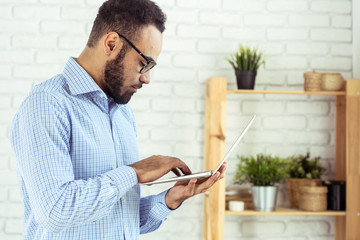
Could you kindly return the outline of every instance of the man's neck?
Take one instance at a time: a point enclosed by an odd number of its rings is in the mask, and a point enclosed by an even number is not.
[[[103,90],[104,90],[103,77],[104,61],[98,57],[97,58],[96,49],[94,48],[90,48],[86,46],[85,48],[77,59],[77,63],[90,75],[99,87]]]

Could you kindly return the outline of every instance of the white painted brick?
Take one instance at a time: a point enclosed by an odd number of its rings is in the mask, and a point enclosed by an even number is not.
[[[69,34],[84,35],[85,31],[85,24],[81,22],[77,21],[67,21],[61,20],[63,21],[56,21],[51,20],[47,21],[42,21],[40,25],[41,32],[46,33],[64,33]]]
[[[93,22],[97,14],[98,10],[99,9],[93,8],[83,7],[79,8],[69,7],[63,7],[61,10],[61,18],[68,20],[87,20]]]
[[[172,82],[194,82],[197,77],[197,72],[191,69],[183,68],[168,68],[164,67],[160,67],[155,69],[153,79],[154,77],[154,81],[165,82],[171,83]]]
[[[303,78],[304,71],[298,70],[300,71],[289,71],[288,74],[288,79],[287,81],[288,85],[292,86],[293,85],[301,86],[303,89],[304,81],[304,76]]]
[[[50,51],[37,51],[35,58],[35,62],[41,64],[52,64],[65,63],[74,52],[70,51],[55,51],[48,50]]]
[[[186,143],[176,143],[175,146],[174,151],[174,155],[180,157],[203,157],[203,148],[202,144]],[[200,169],[197,170],[201,171]],[[195,168],[190,168],[193,169]]]
[[[171,67],[173,62],[174,53],[164,52],[163,51],[157,60],[158,65],[164,67]]]
[[[204,123],[204,117],[202,114],[192,113],[176,113],[174,114],[173,114],[171,122],[176,126],[184,127],[186,126],[203,127]]]
[[[307,39],[308,35],[308,30],[304,29],[288,28],[277,28],[279,29],[273,28],[269,28],[267,31],[267,35],[269,40],[303,40]]]
[[[23,221],[20,219],[8,219],[10,220],[6,220],[5,228],[5,232],[10,234],[14,234],[18,233],[20,234],[22,233]]]
[[[44,80],[48,79],[52,77],[60,72],[60,67],[56,65],[42,64],[40,65],[18,65],[14,67],[14,77],[24,79],[37,79]]]
[[[285,104],[282,102],[274,102],[270,101],[266,102],[246,101],[243,101],[242,104],[242,112],[245,113],[255,113],[260,112],[263,114],[268,114],[266,113],[272,114],[276,114],[283,113],[285,109]]]
[[[142,126],[166,126],[169,124],[170,120],[170,114],[166,113],[156,113],[148,112],[150,113],[141,112],[137,112],[135,113],[137,125]]]
[[[243,25],[243,14],[238,12],[236,13],[227,12],[223,11],[219,12],[218,11],[216,12],[200,12],[200,23],[207,24],[214,24],[219,25],[217,24],[230,25],[228,26],[234,25],[238,27],[244,26]]]
[[[329,117],[330,116],[326,116],[322,117],[312,117],[309,121],[309,127],[312,129],[323,130],[330,129],[334,129],[335,120],[333,116]]]
[[[11,96],[7,95],[0,95],[0,109],[7,108],[9,108],[11,105]]]
[[[318,145],[324,145],[329,143],[330,139],[330,137],[328,133],[324,132],[304,131],[287,131],[286,133],[287,137],[286,138],[286,142],[290,144],[300,144],[307,145],[305,144]]]
[[[196,42],[195,40],[183,39],[169,39],[171,38],[165,40],[163,44],[163,51],[176,52],[191,52],[195,51],[196,47]]]
[[[6,93],[15,93],[20,92],[25,93],[29,92],[32,86],[32,82],[30,81],[7,81],[3,80],[5,81],[0,81],[0,92],[1,94]],[[1,67],[0,69],[1,71]]]
[[[328,223],[324,221],[308,220],[310,221],[290,221],[287,225],[286,233],[287,232],[291,232],[293,234],[308,234],[306,235],[312,234],[316,234],[320,235],[329,233],[330,227]]]
[[[22,94],[20,93],[13,93],[12,107],[16,109],[18,109],[23,101],[26,97],[28,93],[29,92],[27,92]]]
[[[197,22],[198,14],[198,10],[194,9],[195,10],[191,10],[187,9],[188,10],[168,10],[166,11],[167,19],[169,22],[182,23],[191,23],[193,24]]]
[[[229,55],[237,49],[239,44],[237,41],[230,41],[212,40],[200,40],[198,44],[198,48],[199,52],[204,53],[221,53],[221,54],[225,53],[229,53]]]
[[[39,22],[37,21],[31,21],[11,20],[3,20],[1,21],[0,22],[0,28],[2,33],[23,33],[21,34],[28,33],[37,33],[39,30]]]
[[[211,68],[215,66],[216,62],[216,60],[212,55],[208,55],[190,54],[179,54],[175,55],[174,60],[173,59],[174,66],[185,67],[190,67],[194,68],[205,67]]]
[[[266,34],[264,30],[256,28],[240,28],[226,27],[222,29],[222,35],[223,37],[228,39],[245,40],[244,42],[246,42],[252,40],[261,40],[265,39],[265,34]]]
[[[2,79],[0,82],[0,86],[2,85],[1,82],[2,81],[8,80],[11,76],[13,67],[13,65],[7,64],[0,64],[0,76]],[[2,90],[0,87],[0,92],[2,92]],[[4,92],[7,89],[3,89]]]
[[[57,46],[61,49],[75,50],[82,49],[85,47],[88,40],[88,37],[82,36],[66,36],[60,35],[58,39],[59,45]]]
[[[312,0],[310,9],[315,12],[330,13],[342,13],[346,14],[351,13],[351,1],[313,1]]]
[[[286,105],[287,112],[291,114],[297,115],[302,114],[300,115],[307,114],[314,114],[323,115],[329,113],[330,108],[328,103],[326,102],[299,102],[293,101],[295,102],[288,102]]]
[[[160,97],[165,96],[170,96],[171,94],[171,88],[172,88],[171,84],[167,83],[157,83],[156,81],[154,82],[150,82],[150,85],[144,85],[140,91],[138,93],[139,95],[144,96],[156,96]],[[152,77],[151,79],[153,79]]]
[[[143,142],[139,142],[139,148],[140,156],[142,156],[142,158],[145,158],[149,157],[153,155],[162,155],[171,156],[173,153],[171,144],[167,141],[166,143],[162,142],[149,141],[145,141]]]
[[[158,6],[166,12],[168,11],[163,9],[165,8],[168,7],[173,7],[175,4],[175,0],[154,0],[155,4],[156,2]],[[93,1],[98,1],[96,0],[90,0]]]
[[[285,44],[281,43],[275,43],[271,42],[269,43],[262,43],[259,45],[259,49],[263,52],[264,52],[265,56],[266,57],[270,55],[279,55],[283,53],[285,53]]]
[[[27,35],[20,34],[22,35],[15,35],[12,39],[12,44],[15,48],[20,49],[49,49],[49,48],[53,49],[56,47],[57,43],[57,36],[53,35],[44,35],[46,34],[41,35],[37,34],[38,35],[33,35],[25,34]]]
[[[167,38],[168,37],[176,37],[177,25],[178,24],[169,22],[167,23],[166,24],[166,29],[163,34],[165,41]]]
[[[1,118],[0,119],[0,123],[10,123],[12,120],[16,112],[14,109],[5,109],[7,110],[0,109],[0,114]],[[0,146],[2,146],[0,149],[0,153],[12,153],[12,152],[9,141],[8,140],[4,141],[5,140],[0,140],[1,145]]]
[[[195,101],[191,99],[163,99],[157,98],[159,99],[154,99],[151,104],[152,109],[156,111],[167,112],[191,112],[195,110]]]
[[[75,1],[69,0],[39,0],[41,4],[42,3],[49,5],[56,5],[60,6],[67,5],[78,5],[79,7],[84,5],[84,0],[79,0]]]
[[[276,86],[281,86],[285,83],[286,79],[286,74],[283,72],[271,71],[261,70],[263,71],[258,71],[256,78],[255,86],[257,87],[260,85],[270,86],[268,85]]]
[[[263,120],[263,125],[265,129],[304,129],[306,126],[306,118],[303,116],[285,116],[287,117],[281,116],[276,116],[272,117],[265,117]]]
[[[345,28],[351,28],[352,24],[352,20],[351,16],[336,15],[338,16],[332,16],[332,26],[336,27]]]
[[[135,112],[136,111],[146,111],[150,109],[150,98],[139,96],[141,95],[136,95],[132,97],[130,102],[129,103],[129,104]]]
[[[0,202],[5,202],[8,198],[8,191],[7,187],[1,186],[0,184]],[[1,224],[0,227],[1,229]]]
[[[266,59],[266,69],[269,70],[287,70],[306,69],[308,65],[307,60],[305,57],[284,57],[278,56],[280,57],[270,57]]]
[[[190,89],[188,85],[182,84],[174,84],[174,92],[175,96],[177,96],[187,98],[196,98],[194,99],[204,98],[206,89],[205,85],[193,85]]]
[[[11,48],[11,39],[12,35],[10,34],[0,34],[0,49],[5,50],[7,50]]]
[[[243,143],[258,143],[256,144],[263,143],[270,143],[276,145],[276,144],[280,144],[284,142],[284,136],[278,131],[271,131],[267,130],[257,131],[250,131],[250,129],[243,141],[245,142]]]
[[[17,186],[15,187],[13,187],[9,189],[9,200],[14,203],[15,202],[21,202],[22,200],[20,193],[19,187]]]
[[[285,158],[293,155],[302,154],[306,153],[308,150],[307,146],[303,145],[297,145],[299,144],[293,145],[286,144],[282,145],[279,144],[275,145],[270,145],[265,148],[265,149],[266,150],[261,152],[270,153],[276,155],[280,157],[284,157]]]
[[[254,236],[256,233],[261,232],[267,236],[270,236],[275,234],[278,235],[284,233],[286,229],[284,222],[280,221],[265,222],[255,221],[248,221],[242,223],[242,227],[241,227],[243,235],[246,236]]]
[[[13,10],[14,14],[14,17],[18,19],[50,19],[59,18],[60,14],[60,8],[56,6],[47,6],[41,5],[41,8],[37,5],[24,5],[22,6],[15,6]]]
[[[177,6],[180,7],[184,7],[193,9],[193,8],[212,9],[219,9],[221,5],[221,0],[211,0],[213,1],[201,0],[194,1],[192,0],[180,0],[182,1],[177,1]]]
[[[179,128],[175,129],[157,129],[153,128],[150,134],[151,135],[151,139],[157,141],[169,141],[167,140],[174,141],[183,141],[181,142],[195,140],[195,132],[192,130],[183,129]]]
[[[287,53],[291,54],[308,55],[324,55],[328,53],[329,51],[329,49],[328,44],[324,43],[290,43],[286,45]]]
[[[308,3],[305,1],[293,1],[275,0],[271,0],[267,2],[267,9],[271,11],[277,12],[278,11],[282,12],[287,11],[285,12],[292,11],[297,11],[295,12],[302,11],[306,11],[308,8]]]
[[[343,29],[313,29],[310,34],[311,40],[319,41],[323,41],[342,42],[350,42],[352,38],[351,34],[351,30]]]
[[[353,48],[351,43],[346,44],[338,43],[333,43],[335,44],[331,44],[331,54],[337,56],[352,56],[353,52]]]
[[[8,19],[12,18],[13,14],[12,13],[12,7],[10,6],[0,6],[0,16],[4,19]]]
[[[289,24],[294,26],[319,27],[326,27],[330,25],[330,17],[325,15],[306,15],[302,14],[300,15],[290,15],[289,18]]]
[[[0,56],[1,54],[2,58],[0,58],[0,63],[18,63],[23,64],[32,63],[34,58],[34,53],[33,51],[29,51],[25,52],[20,50],[4,51],[1,51],[0,49]]]
[[[212,26],[194,25],[189,25],[179,24],[177,31],[177,35],[180,37],[189,37],[202,39],[203,38],[213,38],[213,36],[218,36],[220,32],[220,28],[216,26]]]
[[[2,203],[4,204],[0,204],[0,218],[7,217],[15,218],[19,218],[23,216],[23,208],[21,203]]]
[[[3,233],[0,232],[0,239],[5,240],[22,240],[23,238],[21,234],[17,235],[18,234],[11,234],[11,235]],[[17,1],[19,0],[15,0]]]
[[[9,164],[10,165],[9,169],[10,171],[14,171],[15,173],[16,169],[16,160],[13,154],[8,158],[10,159]],[[16,184],[17,186],[17,183]]]
[[[340,70],[351,70],[352,68],[352,60],[351,58],[339,57],[331,57],[333,58],[325,57],[313,57],[311,60],[311,65],[310,63],[311,68],[327,70],[331,71]]]
[[[275,14],[250,14],[244,16],[244,25],[247,26],[265,26],[263,25],[270,26],[283,26],[286,22],[286,17],[285,15]]]
[[[234,11],[238,10],[243,11],[247,11],[252,12],[250,11],[258,12],[260,8],[261,9],[264,9],[265,7],[265,1],[261,1],[245,0],[241,1],[237,0],[224,0],[223,4],[223,8],[227,10],[231,10]]]

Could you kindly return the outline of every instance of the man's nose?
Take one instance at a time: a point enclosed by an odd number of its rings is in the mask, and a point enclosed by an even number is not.
[[[141,82],[145,84],[149,84],[150,82],[150,71],[152,70],[147,71],[147,72],[140,75],[140,80],[139,78],[140,82]]]

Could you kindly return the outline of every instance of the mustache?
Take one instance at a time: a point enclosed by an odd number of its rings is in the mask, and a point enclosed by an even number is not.
[[[131,86],[138,89],[142,88],[142,85],[144,84],[140,83],[138,84],[133,85]]]

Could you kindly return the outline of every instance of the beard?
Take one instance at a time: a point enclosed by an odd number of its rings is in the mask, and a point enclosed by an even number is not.
[[[105,88],[104,90],[107,95],[113,98],[116,103],[121,104],[127,104],[130,100],[134,92],[126,91],[122,91],[121,89],[123,86],[125,81],[124,72],[124,68],[123,61],[127,52],[128,48],[124,46],[120,51],[116,58],[112,60],[106,62],[105,67],[104,74],[104,78]]]

